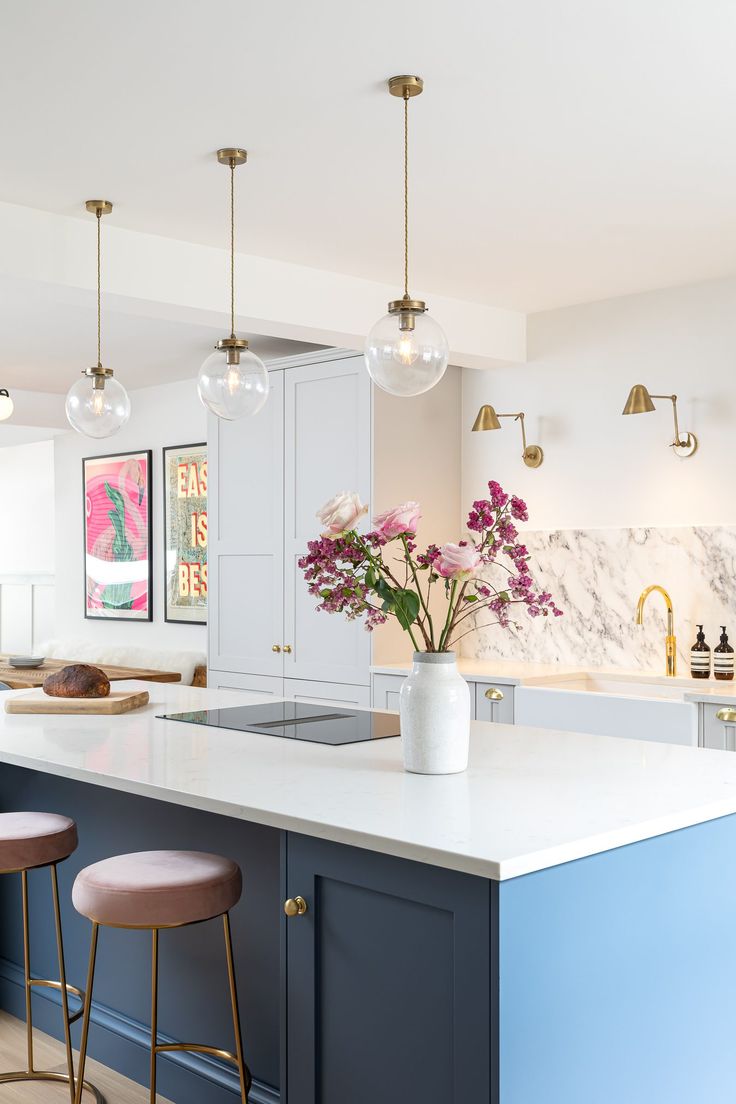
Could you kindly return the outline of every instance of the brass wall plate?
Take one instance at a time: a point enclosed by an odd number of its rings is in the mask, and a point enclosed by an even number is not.
[[[681,435],[680,440],[672,443],[672,448],[675,455],[681,458],[688,458],[694,455],[698,447],[698,441],[695,435],[689,431]]]
[[[543,463],[544,455],[542,448],[540,446],[532,445],[526,448],[523,454],[523,459],[526,466],[535,469],[539,467]]]
[[[111,213],[113,205],[110,201],[98,199],[86,200],[85,206],[87,211],[99,216]]]
[[[216,154],[218,162],[229,167],[233,164],[238,165],[245,163],[247,160],[247,150],[240,148],[229,147],[219,149]]]
[[[423,90],[423,78],[413,75],[400,75],[392,77],[388,81],[388,88],[391,95],[402,98],[408,97],[410,98],[421,94]]]

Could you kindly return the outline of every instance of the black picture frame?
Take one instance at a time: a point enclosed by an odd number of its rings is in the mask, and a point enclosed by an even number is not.
[[[163,446],[162,451],[162,470],[163,548],[162,552],[163,570],[164,621],[171,624],[207,625],[208,617],[208,609],[205,603],[203,615],[196,617],[176,616],[170,616],[169,585],[169,570],[167,558],[171,542],[169,538],[169,515],[168,502],[169,488],[167,458],[170,453],[180,453],[186,450],[204,450],[207,454],[208,446],[207,441],[202,441],[169,446]]]
[[[139,449],[120,452],[99,454],[82,458],[83,556],[84,586],[84,615],[86,620],[109,621],[122,621],[138,623],[153,622],[153,512],[152,507],[154,487],[153,462],[153,454],[151,449]],[[88,465],[108,461],[119,460],[124,457],[133,458],[145,458],[148,484],[147,489],[146,519],[147,531],[147,609],[144,615],[132,610],[122,614],[91,612],[89,606],[89,596],[87,562],[88,516],[87,511]]]

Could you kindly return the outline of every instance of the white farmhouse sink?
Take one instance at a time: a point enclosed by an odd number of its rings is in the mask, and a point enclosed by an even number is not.
[[[638,675],[624,676],[585,673],[581,675],[539,678],[516,688],[514,701],[515,723],[562,730],[698,746],[697,705],[684,700],[684,693],[698,684],[689,679],[668,680]]]

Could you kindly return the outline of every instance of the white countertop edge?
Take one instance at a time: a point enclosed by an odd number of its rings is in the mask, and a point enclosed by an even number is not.
[[[736,798],[725,799],[692,809],[680,811],[573,841],[527,853],[517,858],[495,861],[413,843],[277,812],[232,803],[183,790],[165,789],[149,783],[113,777],[82,768],[58,764],[47,764],[32,757],[4,752],[1,762],[74,781],[85,782],[113,790],[232,818],[428,864],[500,882],[551,869],[568,863],[736,814]]]

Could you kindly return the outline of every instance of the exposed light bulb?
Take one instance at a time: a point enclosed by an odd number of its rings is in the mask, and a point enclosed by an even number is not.
[[[225,379],[225,384],[231,396],[235,396],[240,385],[240,374],[237,366],[231,365],[228,369]]]
[[[94,416],[99,417],[103,415],[105,408],[105,404],[104,391],[101,389],[93,389],[92,408]]]
[[[394,346],[392,352],[394,359],[401,365],[408,366],[414,363],[417,359],[419,355],[419,351],[414,345],[411,336],[402,336]]]
[[[198,379],[198,390],[201,401],[215,415],[228,421],[257,414],[267,401],[270,386],[268,370],[261,360],[249,350],[240,350],[238,363],[229,365],[225,350],[217,350],[206,359],[199,372]]]

